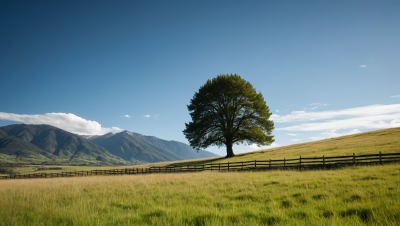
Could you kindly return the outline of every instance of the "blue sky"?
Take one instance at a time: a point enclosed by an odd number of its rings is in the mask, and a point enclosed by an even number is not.
[[[72,132],[83,134],[95,134],[127,130],[168,140],[175,140],[188,143],[182,132],[185,123],[191,120],[186,107],[195,93],[206,81],[220,74],[235,73],[240,75],[262,93],[273,114],[275,142],[272,146],[281,146],[348,134],[400,126],[400,1],[342,1],[83,1],[0,1],[0,85],[0,126],[18,123],[51,124]],[[257,146],[234,146],[234,153],[256,150]],[[209,150],[221,155],[226,153],[224,148],[210,147]]]

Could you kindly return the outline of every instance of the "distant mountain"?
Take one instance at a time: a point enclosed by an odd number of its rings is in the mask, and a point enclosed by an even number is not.
[[[218,155],[208,151],[198,151],[198,152],[188,145],[181,142],[175,141],[169,141],[165,140],[152,136],[147,136],[137,133],[131,133],[132,135],[133,136],[139,139],[149,143],[163,149],[173,153],[187,160],[188,159],[206,158],[213,157],[218,157]]]
[[[46,125],[34,125],[19,124],[0,127],[0,156],[2,160],[37,163],[95,163],[99,162],[110,163],[140,164],[164,161],[170,161],[212,157],[218,156],[208,151],[201,151],[197,152],[188,145],[177,141],[167,141],[151,136],[146,136],[136,133],[125,131],[115,134],[110,133],[103,135],[93,135],[87,136],[74,134],[52,126]]]
[[[16,160],[38,162],[42,161],[59,162],[83,162],[96,162],[100,161],[112,163],[126,163],[126,161],[112,154],[104,148],[95,144],[80,136],[49,125],[34,125],[18,124],[16,125],[12,125],[0,127],[0,153],[8,155]]]
[[[127,131],[125,131],[115,134],[109,133],[102,136],[96,136],[88,137],[88,140],[105,148],[111,153],[127,161],[131,161],[134,159],[151,163],[154,162],[167,161],[184,160],[201,158],[214,157],[219,156],[207,151],[200,151],[198,152],[186,144],[180,142],[163,140],[153,136],[145,136],[140,134]]]

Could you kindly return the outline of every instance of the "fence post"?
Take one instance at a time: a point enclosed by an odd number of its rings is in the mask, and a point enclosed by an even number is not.
[[[255,169],[257,167],[257,163],[255,159]]]
[[[286,162],[284,157],[284,170],[286,166]]]
[[[381,165],[382,163],[381,154],[381,150],[379,153],[379,159]]]
[[[229,161],[228,163],[228,172],[229,170]]]
[[[355,165],[355,153],[353,153],[353,165]]]
[[[299,160],[300,165],[300,169],[299,169],[301,172],[301,154]]]

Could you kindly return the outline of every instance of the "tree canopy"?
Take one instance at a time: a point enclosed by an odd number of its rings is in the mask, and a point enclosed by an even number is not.
[[[187,106],[193,122],[185,123],[186,128],[183,132],[185,136],[189,141],[190,145],[197,150],[201,150],[213,145],[220,147],[225,145],[227,149],[227,157],[235,156],[232,149],[233,144],[238,144],[246,142],[249,145],[254,143],[260,146],[266,146],[271,144],[274,140],[271,133],[274,128],[274,123],[268,118],[272,115],[261,93],[257,93],[251,84],[236,74],[225,75],[220,75],[208,81],[196,92],[191,100],[190,105]]]

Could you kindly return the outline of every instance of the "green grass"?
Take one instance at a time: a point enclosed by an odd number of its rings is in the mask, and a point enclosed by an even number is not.
[[[0,225],[400,225],[400,164],[392,164],[380,166],[358,166],[335,170],[297,171],[233,172],[208,172],[173,174],[162,174],[123,176],[102,176],[78,178],[39,179],[29,180],[0,180]]]

